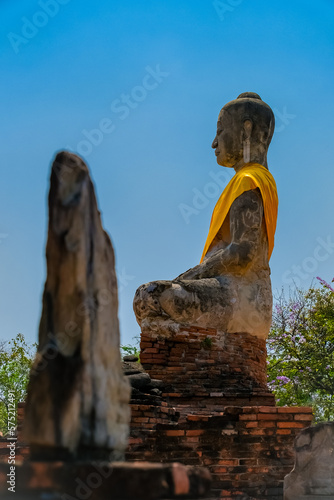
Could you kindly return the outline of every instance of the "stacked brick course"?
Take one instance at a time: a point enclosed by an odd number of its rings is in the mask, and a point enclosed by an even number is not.
[[[141,363],[152,378],[163,380],[165,387],[164,397],[169,399],[171,404],[202,407],[206,404],[208,408],[213,410],[220,405],[243,405],[258,404],[275,405],[274,396],[267,390],[266,359],[266,349],[265,340],[257,338],[246,333],[234,334],[226,334],[213,329],[191,327],[174,334],[171,338],[166,338],[155,332],[151,334],[146,333],[141,335]]]
[[[293,446],[294,438],[302,428],[312,423],[312,408],[284,407],[229,407],[219,414],[189,414],[185,420],[173,426],[160,425],[155,433],[155,442],[152,434],[140,445],[128,452],[128,459],[140,460],[142,452],[149,461],[178,461],[188,465],[208,466],[213,478],[212,496],[226,500],[239,498],[246,499],[258,499],[279,500],[283,499],[283,477],[291,471],[294,463]]]
[[[143,430],[144,428],[151,429],[157,424],[169,423],[175,420],[177,413],[174,408],[169,407],[166,402],[161,402],[160,406],[149,404],[141,404],[131,403],[132,416],[131,423],[131,428],[133,432],[137,429]]]

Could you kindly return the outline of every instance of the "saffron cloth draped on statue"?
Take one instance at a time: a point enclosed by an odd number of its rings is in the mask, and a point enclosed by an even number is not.
[[[274,245],[274,237],[276,228],[278,205],[278,200],[276,184],[272,174],[263,166],[257,163],[248,163],[241,168],[230,181],[219,198],[212,215],[208,236],[204,248],[201,260],[202,262],[212,243],[228,214],[232,204],[236,198],[246,191],[259,188],[262,197],[264,209],[264,216],[268,239],[268,259],[270,259]]]

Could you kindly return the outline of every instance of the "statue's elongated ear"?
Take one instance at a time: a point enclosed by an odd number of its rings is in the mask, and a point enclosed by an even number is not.
[[[253,127],[253,123],[252,120],[248,119],[245,119],[243,123],[244,140],[250,139]]]
[[[249,119],[245,119],[243,123],[243,158],[245,163],[249,163],[250,161],[251,156],[250,151],[251,142],[250,140],[253,127],[253,122]]]

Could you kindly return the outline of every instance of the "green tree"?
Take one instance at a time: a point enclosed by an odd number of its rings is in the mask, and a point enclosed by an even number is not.
[[[278,300],[274,309],[272,326],[267,343],[268,357],[268,386],[276,394],[277,405],[309,405],[313,407],[316,421],[329,420],[334,420],[334,289],[327,283],[319,278],[321,288],[311,287],[307,292],[297,289],[287,299],[283,293]]]
[[[8,408],[11,401],[14,398],[16,409],[18,403],[25,400],[28,380],[30,368],[33,360],[36,345],[30,346],[27,344],[22,334],[18,334],[15,339],[8,342],[0,341],[0,431],[5,435],[8,429]],[[10,394],[14,395],[13,398]]]

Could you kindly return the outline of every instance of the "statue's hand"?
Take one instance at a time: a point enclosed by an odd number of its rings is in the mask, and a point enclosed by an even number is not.
[[[199,279],[202,277],[203,269],[201,264],[194,267],[179,275],[174,281],[181,280],[188,280]]]
[[[220,249],[218,244],[215,250],[208,254],[202,263],[192,268],[178,276],[174,281],[183,280],[192,280],[210,278],[223,275],[227,273],[231,274],[243,273],[251,263],[257,251],[260,242],[262,221],[263,217],[263,204],[261,195],[258,189],[247,191],[238,197],[233,203],[230,210],[230,220],[231,242],[228,246]]]

